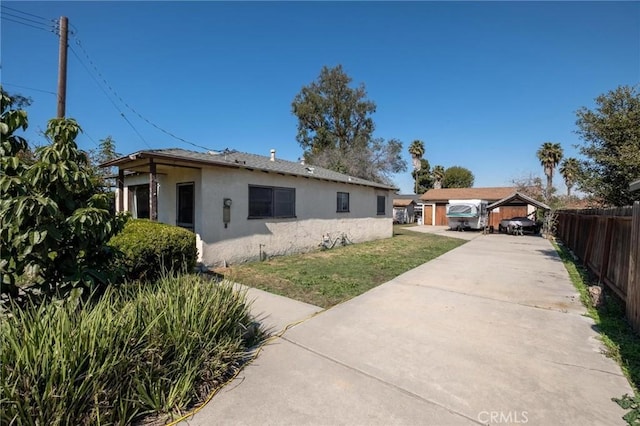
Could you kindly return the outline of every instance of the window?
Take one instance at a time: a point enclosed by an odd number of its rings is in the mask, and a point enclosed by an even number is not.
[[[448,209],[447,214],[455,216],[476,215],[477,211],[476,207],[470,204],[455,204],[453,205],[448,205]]]
[[[177,210],[176,225],[182,227],[193,230],[194,226],[194,201],[195,203],[194,183],[181,183],[177,184]]]
[[[386,197],[384,196],[377,196],[377,214],[380,215],[385,215]]]
[[[337,192],[337,212],[349,212],[349,193],[345,192]]]
[[[278,218],[288,218],[295,217],[295,188],[289,188],[255,186],[249,185],[249,218],[267,218],[271,217]]]
[[[128,186],[128,192],[129,210],[131,213],[133,218],[142,219],[150,219],[150,207],[149,184],[144,184],[142,185],[136,185]]]

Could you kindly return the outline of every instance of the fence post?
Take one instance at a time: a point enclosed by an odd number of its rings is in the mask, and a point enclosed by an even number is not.
[[[582,264],[586,266],[589,263],[592,249],[594,232],[594,227],[595,229],[594,223],[597,224],[597,217],[593,216],[588,218],[588,235],[586,243],[584,256]]]
[[[578,243],[580,236],[581,236],[579,232],[580,226],[582,219],[582,215],[577,212],[573,216],[572,220],[572,224],[571,231],[572,235],[571,248],[574,254],[578,255]]]
[[[640,201],[636,201],[633,206],[632,213],[632,222],[629,257],[629,276],[627,289],[626,308],[626,317],[636,332],[640,333]]]
[[[608,273],[610,255],[611,247],[611,243],[614,224],[614,218],[611,216],[606,216],[605,236],[603,248],[603,256],[602,261],[600,266],[599,277],[600,282],[604,283]]]

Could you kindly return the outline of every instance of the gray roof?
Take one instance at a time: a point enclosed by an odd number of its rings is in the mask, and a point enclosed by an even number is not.
[[[288,174],[289,175],[360,185],[392,190],[397,189],[392,186],[350,176],[320,167],[303,164],[276,158],[273,162],[269,157],[235,151],[226,150],[221,152],[214,151],[204,152],[199,152],[175,148],[167,149],[149,150],[141,151],[101,164],[102,167],[118,166],[123,169],[127,169],[127,164],[145,158],[163,159],[175,161],[183,161],[205,165],[229,167],[242,169],[257,170]]]

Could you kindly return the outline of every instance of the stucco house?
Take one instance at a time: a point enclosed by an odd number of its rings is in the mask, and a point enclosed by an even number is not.
[[[275,158],[275,150],[271,150],[270,157],[232,151],[214,152],[198,152],[180,149],[158,149],[141,151],[104,163],[103,167],[118,167],[116,211],[129,211],[135,218],[147,218],[189,229],[196,233],[200,260],[206,267],[236,263],[278,255],[309,251],[319,247],[324,238],[337,238],[344,234],[353,242],[360,242],[392,236],[392,197],[395,187],[353,177],[322,168]]]

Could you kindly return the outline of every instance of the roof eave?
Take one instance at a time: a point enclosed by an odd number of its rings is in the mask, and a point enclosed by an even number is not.
[[[257,170],[269,173],[281,173],[296,177],[305,177],[324,181],[371,187],[391,191],[397,191],[400,189],[389,185],[364,181],[365,182],[343,181],[317,176],[272,170],[264,167],[254,166],[238,163],[230,163],[212,160],[208,161],[182,157],[170,154],[165,154],[161,152],[139,151],[98,165],[102,168],[119,166],[120,167],[129,163],[143,159],[150,159],[154,158],[163,159],[180,162],[210,166],[225,167],[250,170]]]

